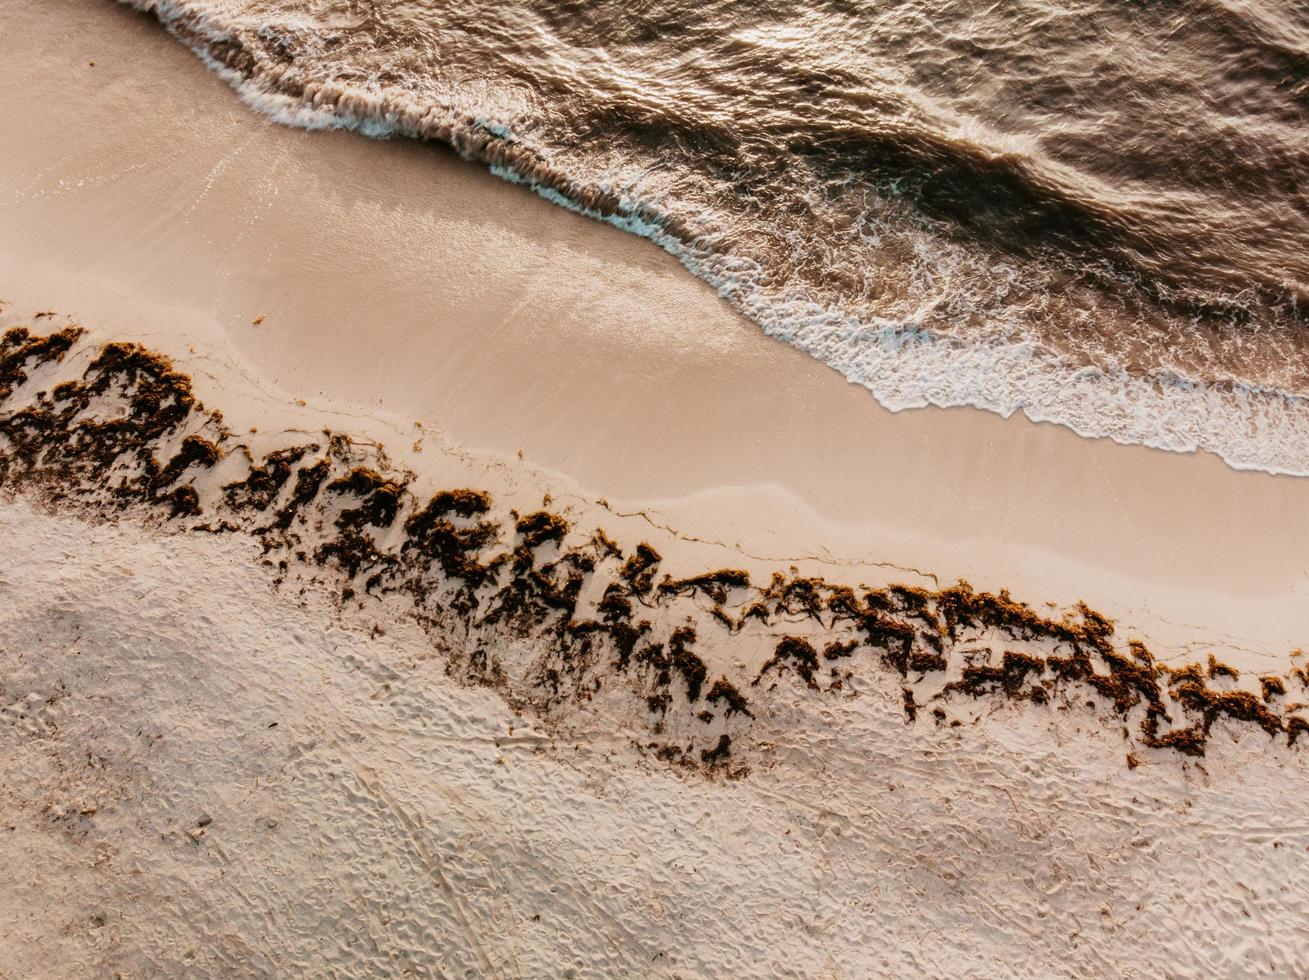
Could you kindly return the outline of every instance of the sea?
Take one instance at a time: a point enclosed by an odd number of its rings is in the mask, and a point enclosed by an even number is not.
[[[154,15],[256,109],[287,125],[436,141],[554,202],[649,239],[672,254],[766,334],[821,359],[891,410],[962,405],[1064,425],[1083,435],[1177,451],[1208,450],[1234,467],[1309,476],[1309,5],[1302,0],[883,0],[535,0],[122,0]]]

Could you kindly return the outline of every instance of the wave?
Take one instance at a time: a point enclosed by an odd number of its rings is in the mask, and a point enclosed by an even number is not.
[[[1301,304],[1309,251],[1295,248],[1302,218],[1291,199],[1223,224],[1238,195],[1185,215],[1179,202],[1159,201],[1149,222],[1132,198],[1134,182],[1097,174],[1094,158],[1072,168],[1050,149],[992,132],[962,136],[939,105],[908,120],[910,96],[864,85],[860,75],[835,66],[788,82],[792,103],[746,132],[711,99],[697,105],[613,90],[612,78],[551,78],[541,67],[548,59],[505,31],[527,53],[489,78],[449,77],[417,55],[427,49],[389,23],[342,26],[284,4],[277,18],[239,20],[221,9],[182,0],[122,0],[154,15],[228,82],[248,105],[287,125],[436,140],[556,203],[658,243],[769,335],[798,347],[865,387],[888,409],[967,406],[1064,425],[1081,435],[1175,451],[1210,451],[1234,467],[1309,476],[1309,369]],[[1232,157],[1220,178],[1257,188],[1304,163],[1305,151],[1282,133],[1255,162]],[[1299,63],[1298,35],[1285,25],[1276,43],[1249,44],[1238,74],[1245,79]],[[805,89],[846,92],[847,102],[878,112],[878,122],[842,125],[822,113],[802,111]],[[561,123],[558,93],[568,82],[586,90]],[[411,12],[420,25],[455,15],[419,3]],[[373,64],[363,64],[365,45],[337,55],[359,31],[375,46]],[[1292,106],[1309,91],[1304,80],[1290,92]],[[1247,244],[1252,254],[1232,260],[1233,244]],[[559,61],[559,37],[541,44]],[[1206,181],[1196,178],[1186,189],[1194,200]]]

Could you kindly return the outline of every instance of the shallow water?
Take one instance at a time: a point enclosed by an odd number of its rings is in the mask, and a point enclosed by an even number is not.
[[[1309,13],[1300,4],[1224,2],[1011,4],[658,2],[653,4],[299,0],[128,0],[155,13],[258,107],[286,123],[435,138],[558,201],[658,241],[768,332],[827,362],[892,408],[964,404],[1058,422],[1082,433],[1177,450],[1209,449],[1236,466],[1309,474],[1309,120]]]

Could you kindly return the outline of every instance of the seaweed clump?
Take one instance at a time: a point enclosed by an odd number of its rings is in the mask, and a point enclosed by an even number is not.
[[[707,674],[707,669],[701,658],[690,650],[696,639],[696,631],[689,627],[681,627],[672,633],[666,647],[662,644],[648,644],[637,657],[638,662],[652,669],[654,676],[655,698],[660,706],[660,714],[670,703],[667,692],[675,671],[685,682],[688,704],[699,700]]]
[[[327,490],[338,495],[348,494],[361,499],[360,506],[342,511],[336,522],[338,527],[359,527],[367,525],[383,528],[391,526],[399,510],[402,490],[400,485],[368,467],[357,467],[328,484]]]
[[[809,687],[816,687],[815,674],[818,668],[818,655],[813,645],[803,638],[792,636],[785,636],[779,641],[772,656],[761,668],[754,684],[758,684],[769,670],[789,666],[796,671]]]
[[[944,690],[948,693],[957,691],[975,698],[1001,691],[1011,699],[1022,696],[1025,683],[1030,675],[1038,676],[1045,671],[1045,661],[1039,658],[1015,652],[1005,652],[1000,665],[977,665],[964,667],[962,679],[947,684]]]
[[[518,518],[516,528],[526,548],[535,548],[549,542],[561,542],[569,530],[568,522],[557,515],[544,511],[538,511]]]
[[[701,751],[701,762],[708,766],[713,767],[723,764],[731,755],[731,737],[725,733],[720,736],[714,747]]]
[[[623,565],[619,574],[635,592],[643,594],[649,591],[652,586],[655,570],[662,560],[661,555],[645,541],[638,544],[634,552]]]
[[[658,586],[658,592],[662,596],[702,593],[718,604],[726,603],[729,589],[745,589],[750,587],[750,577],[746,571],[738,569],[721,569],[688,578],[678,579],[667,578]]]
[[[36,368],[50,362],[60,360],[82,336],[83,331],[76,327],[69,327],[49,335],[33,337],[28,329],[21,327],[8,329],[0,338],[0,402],[9,399],[16,389],[28,380],[28,367]]]
[[[704,699],[709,703],[717,705],[722,703],[724,710],[724,716],[729,717],[734,713],[742,714],[748,717],[754,717],[748,706],[748,701],[733,684],[723,678],[718,678]]]
[[[492,576],[493,568],[478,558],[479,553],[499,537],[499,526],[492,522],[456,523],[452,518],[472,519],[486,513],[491,508],[491,497],[479,491],[455,490],[438,492],[422,508],[411,515],[405,522],[405,539],[401,547],[402,551],[433,562],[447,577],[462,581],[466,590],[475,591]],[[425,596],[430,590],[424,587],[420,590]]]
[[[291,477],[295,467],[307,453],[318,451],[317,445],[304,445],[271,452],[267,454],[259,465],[252,465],[245,479],[228,484],[222,489],[227,505],[234,510],[252,509],[261,512],[266,511],[276,500]]]

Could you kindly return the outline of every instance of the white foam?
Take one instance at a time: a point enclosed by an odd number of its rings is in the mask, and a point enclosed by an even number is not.
[[[1169,372],[1143,376],[1120,370],[1071,366],[1025,342],[964,342],[939,336],[912,323],[885,321],[869,323],[832,311],[802,296],[776,296],[758,284],[761,277],[751,264],[687,245],[665,232],[658,221],[635,214],[606,215],[577,205],[554,189],[529,180],[507,168],[493,167],[495,175],[530,187],[547,200],[654,241],[773,337],[799,348],[871,392],[881,405],[892,411],[931,407],[972,407],[1010,417],[1018,411],[1033,421],[1060,424],[1082,436],[1176,452],[1210,451],[1234,468],[1309,477],[1309,399],[1276,390],[1239,385],[1206,385]]]
[[[1209,451],[1235,468],[1309,477],[1309,399],[1282,391],[1234,383],[1209,386],[1169,372],[1142,375],[1125,370],[1075,366],[1024,341],[998,337],[969,341],[939,336],[912,320],[858,319],[797,292],[769,288],[757,263],[719,250],[713,215],[662,214],[657,200],[642,198],[637,187],[594,187],[617,206],[604,212],[585,206],[557,189],[503,164],[491,164],[490,171],[500,178],[527,186],[548,201],[648,239],[669,252],[768,335],[799,348],[870,391],[880,404],[893,411],[927,407],[973,407],[1008,417],[1019,411],[1034,421],[1060,424],[1081,435],[1176,452]],[[303,129],[346,128],[377,139],[397,135],[444,138],[470,156],[490,141],[498,145],[520,144],[511,126],[487,114],[460,117],[451,106],[438,106],[408,113],[395,110],[383,93],[310,89],[302,99],[286,96],[219,63],[198,44],[190,47],[237,92],[245,103],[278,123]],[[167,0],[121,0],[156,14],[170,30],[185,16],[186,34],[222,42],[224,30]],[[689,242],[666,231],[674,216],[680,226],[697,228]]]

